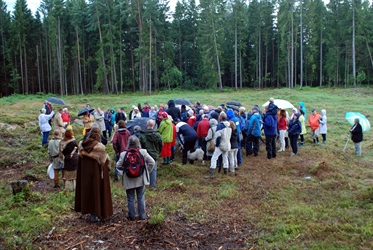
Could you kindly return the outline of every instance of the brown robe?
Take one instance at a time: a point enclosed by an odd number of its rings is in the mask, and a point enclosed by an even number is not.
[[[104,145],[88,137],[79,148],[79,155],[77,173],[77,178],[75,200],[75,211],[84,214],[93,214],[102,218],[107,218],[113,214],[113,210],[111,193],[109,175],[109,171],[110,161],[105,149]]]

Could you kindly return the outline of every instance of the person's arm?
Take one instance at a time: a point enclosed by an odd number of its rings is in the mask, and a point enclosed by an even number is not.
[[[149,173],[153,170],[155,163],[154,159],[153,159],[145,149],[143,149],[143,154],[142,154],[144,158],[144,160],[145,162]]]
[[[125,151],[121,153],[118,161],[116,165],[116,168],[119,170],[124,170],[124,168],[123,164],[124,158],[127,152],[128,151]]]

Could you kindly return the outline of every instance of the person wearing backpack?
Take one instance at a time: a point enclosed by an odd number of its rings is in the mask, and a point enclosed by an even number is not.
[[[153,120],[148,120],[146,126],[147,127],[146,131],[142,131],[141,130],[139,139],[141,144],[141,147],[147,150],[150,155],[154,160],[155,162],[153,170],[150,173],[150,187],[155,187],[156,183],[157,169],[157,162],[158,160],[163,147],[163,143],[162,138],[160,134],[157,130],[154,130],[155,125],[155,121]]]
[[[135,192],[137,197],[138,211],[138,220],[146,220],[147,218],[145,210],[145,185],[149,185],[149,174],[153,169],[155,162],[146,149],[141,149],[140,143],[139,139],[135,136],[130,136],[129,140],[128,149],[120,154],[120,157],[117,163],[116,168],[119,170],[123,170],[123,185],[127,195],[128,217],[129,220],[135,220],[136,216],[135,205]]]
[[[265,106],[265,112],[263,122],[263,126],[264,132],[266,139],[266,143],[267,159],[276,158],[276,137],[277,133],[276,132],[277,128],[277,124],[275,120],[271,114],[267,114],[268,109],[268,105],[266,108]]]

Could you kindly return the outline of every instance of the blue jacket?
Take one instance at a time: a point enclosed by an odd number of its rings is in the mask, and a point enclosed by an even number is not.
[[[301,124],[299,120],[295,120],[293,119],[289,122],[288,127],[288,131],[289,135],[298,135],[302,132],[302,128]]]
[[[230,121],[233,121],[236,127],[238,135],[239,141],[241,140],[241,128],[240,119],[236,117],[233,111],[233,109],[232,111],[231,109],[227,111],[227,116]]]
[[[247,135],[251,135],[250,134],[256,137],[260,137],[261,135],[261,123],[262,119],[259,113],[254,113],[246,123],[245,130],[247,131],[245,131]]]
[[[271,136],[276,135],[276,132],[277,124],[272,115],[265,115],[264,118],[263,123],[263,127],[265,135]]]

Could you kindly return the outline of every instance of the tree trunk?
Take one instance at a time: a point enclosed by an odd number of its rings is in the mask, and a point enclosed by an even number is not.
[[[96,10],[98,26],[100,41],[101,50],[102,64],[103,69],[104,73],[105,89],[106,94],[109,94],[109,86],[107,76],[106,70],[106,66],[104,54],[104,49],[102,36],[100,22],[98,9],[96,6]]]
[[[302,6],[303,0],[300,0],[300,89],[302,89],[303,85],[303,34],[302,11]]]
[[[36,53],[37,59],[36,61],[37,65],[37,69],[38,81],[39,91],[37,92],[41,92],[42,90],[41,85],[40,72],[39,53],[38,45],[36,45]]]
[[[354,0],[352,0],[353,17],[352,20],[353,24],[352,25],[352,59],[353,77],[353,87],[355,88],[357,87],[356,80],[356,66],[355,49],[355,7]]]
[[[320,64],[319,68],[320,66],[319,79],[320,77],[319,82],[320,87],[322,87],[322,80],[323,76],[322,72],[323,68],[323,62],[322,64],[323,58],[323,54],[322,49],[323,51],[322,39],[323,31],[322,33],[322,29],[321,27],[320,38],[320,63],[318,64]]]

